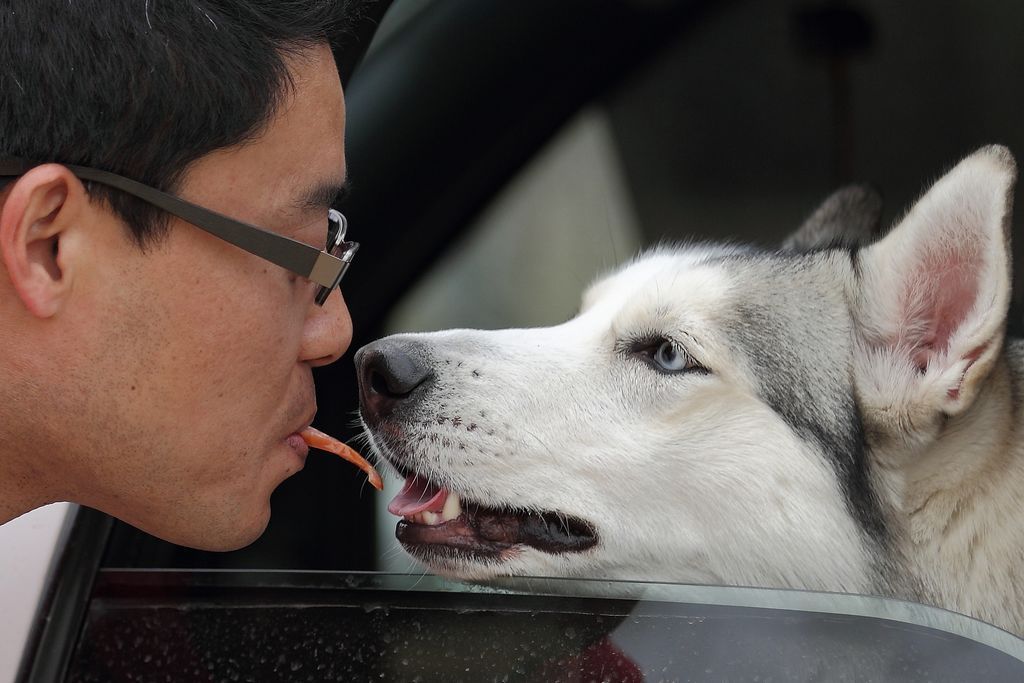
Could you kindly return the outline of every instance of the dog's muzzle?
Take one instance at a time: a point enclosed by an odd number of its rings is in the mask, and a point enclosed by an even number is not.
[[[460,561],[480,561],[491,564],[507,559],[527,547],[549,554],[577,553],[592,549],[598,542],[597,531],[590,522],[562,512],[504,506],[492,507],[444,488],[421,469],[432,465],[408,456],[415,449],[408,432],[422,423],[442,429],[458,429],[462,438],[470,442],[484,432],[472,423],[461,425],[452,418],[430,419],[421,412],[431,409],[431,396],[449,385],[450,378],[435,369],[454,363],[418,340],[400,336],[385,338],[362,347],[355,355],[362,417],[384,457],[406,480],[403,488],[387,507],[391,513],[401,518],[396,527],[396,536],[406,550],[433,567],[449,567]],[[431,434],[435,448],[454,447],[447,439]]]

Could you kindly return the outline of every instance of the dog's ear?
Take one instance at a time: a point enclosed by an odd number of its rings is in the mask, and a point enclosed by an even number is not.
[[[851,185],[834,192],[807,218],[803,224],[782,243],[782,249],[803,252],[830,246],[861,246],[869,243],[877,236],[882,210],[882,200],[878,192],[867,185]]]
[[[887,237],[861,251],[859,259],[860,290],[855,299],[859,328],[858,381],[865,414],[871,413],[877,426],[909,434],[940,423],[943,416],[956,416],[970,406],[1001,350],[1011,289],[1010,272],[1009,227],[1016,170],[1013,158],[1004,146],[988,146],[967,157],[931,187]]]

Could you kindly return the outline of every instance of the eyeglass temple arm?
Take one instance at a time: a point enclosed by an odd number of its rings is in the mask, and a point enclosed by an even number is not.
[[[335,287],[346,265],[342,260],[305,244],[190,203],[156,189],[116,174],[96,169],[65,164],[63,165],[81,179],[94,181],[123,191],[174,215],[228,242],[325,287]],[[32,165],[18,159],[0,159],[0,176],[19,176],[31,169]]]

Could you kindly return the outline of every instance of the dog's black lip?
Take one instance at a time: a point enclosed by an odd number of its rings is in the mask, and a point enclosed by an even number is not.
[[[552,554],[585,551],[598,543],[597,532],[589,522],[573,516],[555,512],[535,512],[520,510],[501,510],[476,504],[466,504],[460,517],[435,525],[422,525],[403,519],[396,525],[396,537],[410,552],[423,557],[444,548],[444,555],[461,554],[479,558],[492,559],[517,546],[527,546]]]
[[[510,549],[513,545],[485,541],[479,538],[474,528],[469,524],[465,514],[457,518],[435,525],[422,525],[403,519],[396,526],[396,537],[409,552],[428,561],[432,555],[439,554],[446,557],[459,556],[480,559],[492,559],[500,556],[503,551]]]

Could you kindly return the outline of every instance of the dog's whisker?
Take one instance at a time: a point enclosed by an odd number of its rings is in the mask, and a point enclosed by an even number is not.
[[[416,581],[410,589],[411,590],[415,590],[422,581],[428,574],[428,570],[424,569]]]
[[[398,557],[401,557],[407,561],[406,572],[413,566],[404,550],[399,546],[391,546],[382,553],[381,558],[385,563],[390,561]]]
[[[548,456],[553,456],[554,454],[549,445],[540,439],[535,433],[528,429],[524,427],[523,430],[525,432],[535,440],[545,451]]]

